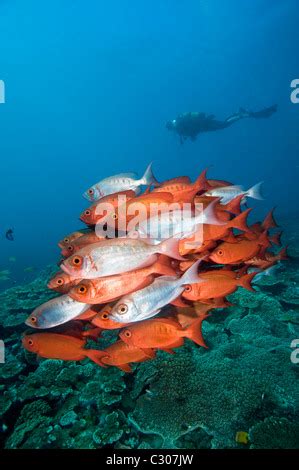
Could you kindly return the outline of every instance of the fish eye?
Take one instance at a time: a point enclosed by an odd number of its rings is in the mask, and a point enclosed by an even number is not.
[[[37,318],[34,316],[33,315],[30,319],[32,323],[36,323],[37,322]]]
[[[28,345],[31,346],[33,345],[33,340],[31,339],[28,340]]]
[[[128,309],[128,306],[125,304],[120,304],[117,309],[118,313],[122,315],[123,314],[127,313]]]
[[[124,333],[124,335],[128,338],[132,337],[131,336],[131,332],[128,330],[127,329]]]
[[[192,291],[192,286],[190,285],[186,285],[185,288],[185,292],[189,293],[190,292]]]
[[[224,255],[223,254],[223,249],[222,251],[221,249],[217,251],[217,254],[220,256]]]
[[[74,249],[73,245],[69,245],[67,248],[68,251],[72,252]]]
[[[89,189],[88,192],[91,196],[94,192],[94,190],[93,189]]]
[[[85,210],[85,214],[86,216],[90,216],[91,213],[90,210]]]
[[[112,215],[112,219],[116,220],[118,217],[119,216],[115,213],[113,214]]]
[[[101,317],[102,317],[103,320],[108,319],[109,316],[107,312],[104,312]]]
[[[58,278],[56,282],[57,282],[58,285],[62,285],[63,283],[63,279],[62,278]]]
[[[87,290],[86,286],[82,285],[78,287],[78,291],[80,294],[84,294],[88,291]]]
[[[64,238],[64,242],[67,243],[70,241],[69,238]]]
[[[77,256],[75,256],[72,260],[72,264],[75,266],[79,267],[81,266],[83,261],[81,257]]]

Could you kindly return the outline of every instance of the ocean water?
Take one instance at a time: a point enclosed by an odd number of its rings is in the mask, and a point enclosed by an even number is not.
[[[5,85],[5,103],[0,104],[1,138],[0,287],[2,302],[0,335],[8,344],[8,362],[0,367],[1,419],[0,442],[10,448],[162,447],[194,448],[201,447],[242,447],[235,439],[236,431],[250,432],[252,447],[295,447],[293,436],[298,430],[298,383],[293,382],[299,368],[289,360],[291,341],[298,337],[298,203],[299,105],[291,101],[291,82],[299,77],[298,50],[299,5],[297,0],[209,0],[95,1],[70,0],[62,1],[13,0],[0,2],[0,78]],[[134,370],[134,380],[114,368],[95,370],[95,366],[35,360],[26,356],[20,345],[20,338],[25,329],[24,320],[32,309],[50,297],[45,285],[60,256],[57,241],[69,233],[84,226],[78,216],[89,204],[81,195],[91,185],[111,174],[134,171],[141,176],[151,161],[156,178],[161,181],[180,175],[189,175],[193,180],[208,166],[208,177],[230,181],[248,188],[260,181],[264,181],[262,201],[250,201],[253,221],[260,220],[274,205],[276,218],[284,233],[284,244],[290,244],[293,257],[258,287],[257,300],[247,294],[236,294],[235,305],[226,318],[220,314],[204,329],[213,350],[212,359],[189,344],[173,357],[162,353],[153,365],[142,364]],[[185,413],[193,414],[190,422],[175,425],[174,410],[179,404],[171,402],[168,419],[158,424],[158,417],[165,403],[160,370],[168,360],[166,378],[177,386],[182,379],[187,383],[195,369],[186,369],[191,354],[200,384],[205,371],[196,369],[203,358],[207,365],[207,382],[214,386],[218,373],[217,364],[235,360],[238,364],[232,380],[241,380],[239,390],[225,390],[243,401],[234,418],[219,414],[216,402],[211,403],[211,420],[204,413],[194,418],[192,407],[200,410],[203,404],[190,399],[190,408],[179,400]],[[223,119],[243,108],[255,111],[278,104],[278,111],[268,119],[244,119],[227,129],[200,135],[195,141],[187,140],[182,146],[178,136],[166,129],[166,122],[185,112],[200,111]],[[270,369],[268,382],[274,384],[285,370],[278,389],[265,390],[257,378],[256,386],[260,394],[245,400],[250,386],[242,382],[242,354],[248,370],[253,356],[259,374],[264,374],[263,363]],[[258,312],[254,330],[243,319],[253,313]],[[8,240],[5,235],[10,227],[14,232],[14,241]],[[57,377],[61,380],[44,384],[45,377]],[[274,440],[277,429],[283,430],[280,442]],[[37,410],[42,420],[33,423],[32,416]],[[97,421],[92,415],[96,408],[103,418]],[[183,392],[195,393],[191,383]],[[184,426],[193,428],[190,440]],[[145,419],[142,413],[154,416],[153,420]]]

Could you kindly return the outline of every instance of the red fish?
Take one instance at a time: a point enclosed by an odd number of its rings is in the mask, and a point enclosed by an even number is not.
[[[142,362],[154,357],[155,354],[153,350],[149,349],[141,349],[128,344],[122,341],[117,341],[103,351],[104,354],[101,358],[102,365],[105,366],[106,365],[115,366],[122,370],[126,372],[132,372],[130,365],[130,363]]]
[[[159,318],[133,324],[121,331],[120,338],[129,345],[137,347],[143,350],[149,348],[160,349],[168,352],[174,348],[182,346],[184,342],[184,338],[189,338],[197,344],[206,348],[207,347],[204,341],[201,330],[202,321],[207,317],[201,317],[190,325],[188,328],[184,329],[177,321],[168,319]]]
[[[230,294],[236,291],[239,286],[241,286],[249,290],[254,291],[250,283],[256,273],[247,274],[238,279],[238,273],[222,269],[220,270],[213,270],[199,273],[200,282],[195,284],[185,285],[185,290],[182,295],[185,299],[193,301],[199,301],[225,297]]]
[[[82,279],[78,279],[74,278],[66,273],[62,271],[60,271],[54,275],[50,280],[47,285],[48,288],[56,291],[62,293],[67,293],[70,289],[73,286],[77,284]]]
[[[89,230],[87,229],[83,229],[81,230],[80,230],[73,232],[65,237],[64,239],[59,241],[58,244],[59,247],[62,248],[62,249],[67,247],[67,245],[71,243],[85,234],[89,232]]]
[[[101,359],[104,355],[103,351],[88,349],[84,349],[87,340],[61,334],[51,333],[38,333],[31,335],[27,335],[23,337],[22,342],[24,348],[29,351],[35,353],[39,356],[44,358],[65,360],[66,361],[79,361],[84,359],[87,357],[99,365],[102,365]]]
[[[155,263],[148,267],[138,269],[115,275],[100,277],[96,279],[84,280],[80,281],[69,293],[70,297],[80,302],[91,304],[101,304],[109,302],[130,293],[143,288],[154,282],[155,274],[174,276],[176,273],[173,268],[158,259]]]
[[[287,250],[287,248],[283,248],[278,254],[274,254],[270,252],[265,252],[263,257],[256,256],[244,262],[248,265],[258,267],[264,270],[269,268],[275,264],[279,261],[286,260],[288,259]]]
[[[100,241],[105,239],[105,237],[99,235],[94,232],[90,232],[90,233],[84,235],[80,237],[75,240],[70,244],[67,245],[61,252],[62,256],[67,257],[75,253],[85,246],[89,246],[91,244],[100,242]]]
[[[239,239],[238,243],[233,243],[223,242],[214,250],[210,256],[210,260],[218,264],[239,264],[257,255],[262,247],[266,248],[269,246],[269,242],[266,230],[255,240]]]
[[[98,327],[104,330],[106,329],[110,330],[122,328],[128,325],[126,324],[118,322],[117,322],[110,318],[110,314],[112,309],[112,305],[108,305],[104,307],[93,317],[93,318],[91,322],[94,326]]]
[[[97,201],[93,204],[80,215],[80,219],[85,223],[89,225],[95,225],[100,222],[101,219],[107,215],[107,209],[109,203],[113,208],[117,208],[119,204],[122,199],[121,197],[126,197],[127,201],[135,197],[135,193],[132,189],[127,191],[123,191],[109,195],[103,197]]]

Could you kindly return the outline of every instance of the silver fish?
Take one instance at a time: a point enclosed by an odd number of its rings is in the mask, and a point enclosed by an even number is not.
[[[104,179],[92,186],[83,194],[85,198],[91,201],[96,201],[105,196],[118,192],[129,190],[134,190],[136,195],[140,193],[140,186],[145,185],[153,185],[157,186],[158,183],[152,172],[152,162],[147,168],[142,178],[138,179],[137,175],[134,173],[123,173],[108,177]]]
[[[136,238],[147,238],[161,241],[171,237],[181,235],[181,238],[192,235],[194,232],[198,231],[203,224],[224,225],[228,222],[223,222],[217,219],[214,210],[215,205],[218,204],[218,201],[214,201],[209,204],[207,208],[193,215],[190,210],[180,209],[170,212],[160,213],[140,223],[136,231]],[[132,237],[135,235],[133,230],[128,234]]]
[[[39,329],[51,328],[65,323],[77,317],[88,309],[90,305],[79,302],[76,301],[67,295],[62,295],[45,302],[34,310],[25,322],[28,326]]]
[[[63,261],[61,265],[61,269],[71,276],[88,279],[93,279],[104,276],[119,274],[139,268],[149,266],[155,262],[158,254],[164,254],[175,259],[181,260],[185,260],[179,253],[179,239],[169,239],[157,245],[152,245],[142,240],[126,238],[111,239],[103,240],[99,243],[92,244],[79,250],[72,256]]]
[[[198,267],[201,261],[202,260],[198,260],[180,278],[173,276],[162,276],[158,278],[149,286],[133,293],[125,296],[120,299],[113,308],[110,314],[111,319],[118,322],[125,323],[129,323],[144,320],[152,317],[158,314],[162,308],[176,299],[181,295],[185,288],[185,284],[191,284],[201,282],[198,273]]]
[[[205,196],[218,197],[221,199],[221,204],[226,204],[243,193],[244,197],[242,202],[245,202],[247,197],[254,198],[252,199],[262,200],[263,198],[261,195],[260,189],[263,182],[260,182],[255,185],[246,191],[242,189],[244,188],[238,185],[234,185],[222,187],[211,189],[205,192]]]

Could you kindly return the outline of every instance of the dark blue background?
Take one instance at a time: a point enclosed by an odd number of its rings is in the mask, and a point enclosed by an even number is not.
[[[22,270],[27,266],[42,267],[59,256],[55,241],[81,225],[76,219],[86,204],[81,195],[86,188],[107,175],[125,171],[136,171],[141,175],[149,162],[154,160],[154,171],[160,180],[184,173],[194,177],[205,167],[211,165],[210,176],[249,186],[264,179],[265,201],[257,204],[256,217],[276,204],[278,216],[296,212],[298,191],[299,107],[290,102],[290,81],[299,77],[298,43],[299,7],[297,0],[115,0],[108,1],[93,0],[9,1],[0,2],[0,78],[6,82],[6,104],[0,106],[1,210],[0,269],[13,269],[13,277],[19,281],[26,277]],[[248,120],[240,122],[229,129],[201,136],[196,141],[180,146],[178,139],[165,129],[165,122],[183,111],[195,110],[212,113],[221,119],[243,107],[257,109],[278,102],[280,112],[267,121]],[[5,240],[4,231],[11,226],[16,230],[14,243]],[[17,263],[8,263],[8,256],[17,256]]]

